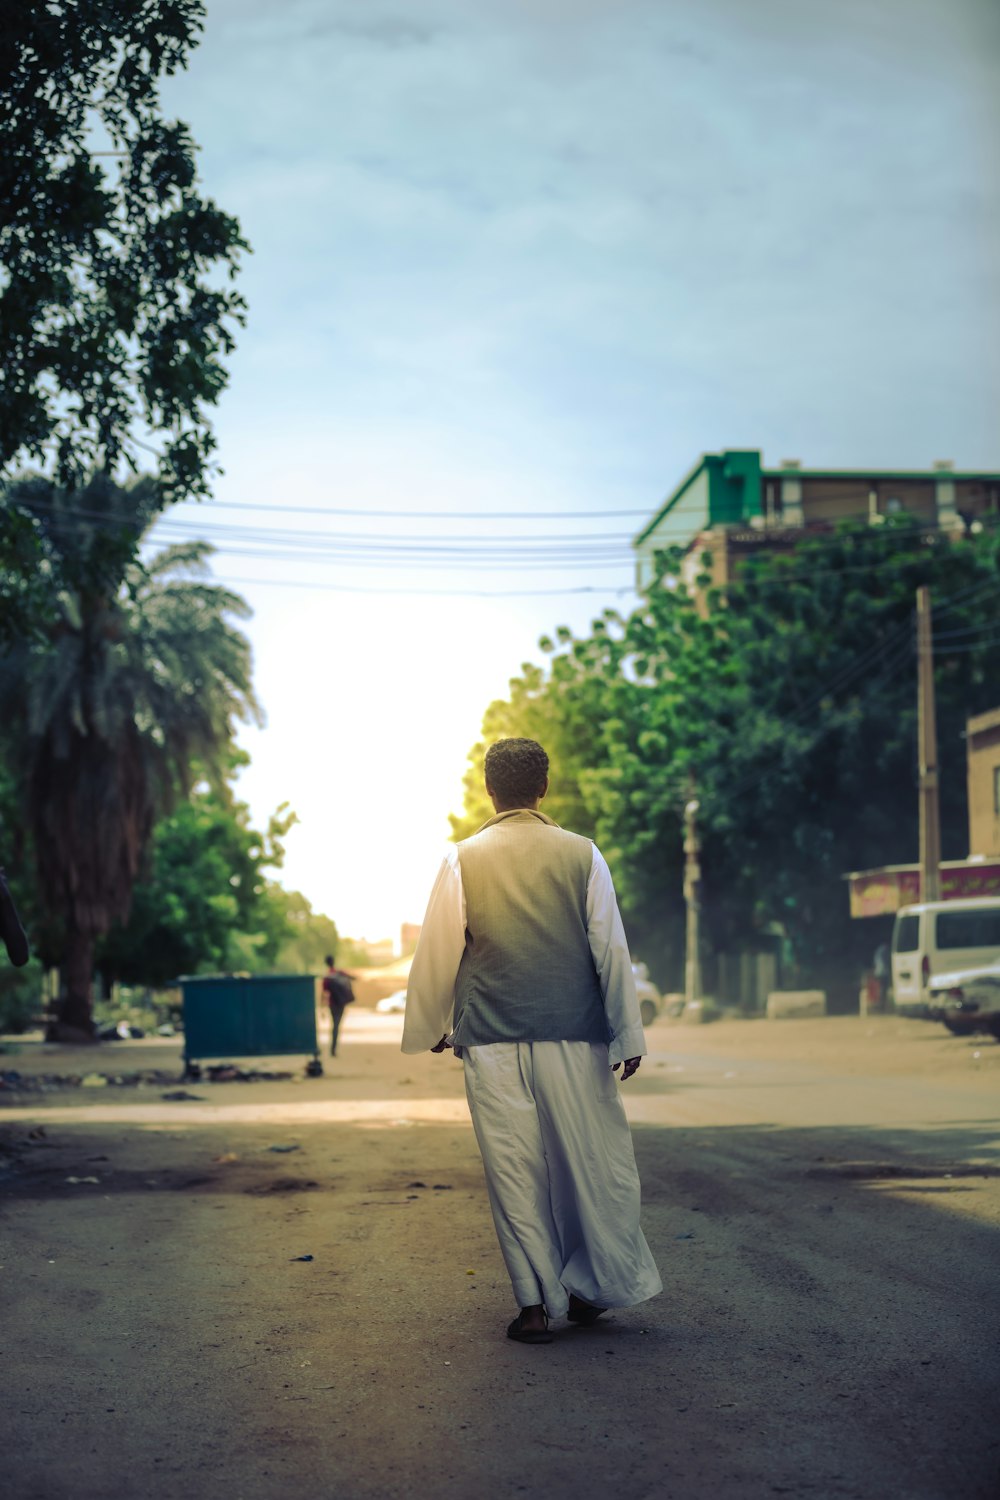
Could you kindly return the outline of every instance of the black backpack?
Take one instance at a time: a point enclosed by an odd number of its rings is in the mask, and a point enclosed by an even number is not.
[[[323,986],[328,1005],[342,1007],[354,1000],[353,987],[349,976],[344,972],[335,970],[324,977]]]

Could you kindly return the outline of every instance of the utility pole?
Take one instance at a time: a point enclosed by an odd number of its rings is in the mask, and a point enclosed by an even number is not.
[[[689,797],[684,809],[684,848],[685,858],[684,893],[686,909],[685,1000],[688,1005],[701,998],[702,987],[699,951],[700,885],[701,880],[700,847],[697,824],[699,803],[694,794],[694,784],[692,780],[689,790]]]
[[[918,685],[920,892],[919,899],[923,902],[940,900],[940,872],[941,854],[935,694],[934,686],[931,605],[929,588],[921,585],[916,592],[917,627]]]

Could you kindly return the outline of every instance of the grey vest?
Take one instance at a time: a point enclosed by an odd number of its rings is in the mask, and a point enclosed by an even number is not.
[[[537,810],[517,809],[496,814],[474,836],[457,844],[466,906],[466,944],[456,980],[454,1041],[457,1046],[509,1041],[572,1040],[607,1043],[609,1036],[602,995],[587,936],[586,895],[593,854],[592,841],[564,830]]]

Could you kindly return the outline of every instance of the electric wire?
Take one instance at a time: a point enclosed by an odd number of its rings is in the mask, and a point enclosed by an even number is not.
[[[473,521],[478,520],[533,520],[608,519],[633,516],[649,516],[648,508],[636,509],[544,511],[540,510],[470,511],[420,511],[395,509],[295,506],[234,501],[213,500],[206,503],[215,508],[231,510],[324,516],[388,519]]]
[[[560,571],[584,567],[591,571],[627,567],[631,561],[626,555],[621,557],[500,555],[494,557],[470,555],[460,558],[462,572],[488,573],[511,570],[535,572],[547,570]],[[380,562],[379,558],[355,554],[322,554],[277,550],[273,548],[227,546],[217,550],[224,555],[274,562],[350,564],[360,570],[373,567]],[[453,559],[439,558],[423,559],[419,567],[408,567],[405,558],[380,560],[384,571],[396,570],[422,573],[437,567],[446,568]],[[395,585],[386,583],[385,592],[395,592]]]
[[[610,532],[539,536],[495,535],[484,537],[422,536],[374,536],[370,533],[315,531],[220,525],[198,519],[194,524],[164,514],[153,519],[151,528],[168,539],[181,535],[190,540],[192,530],[218,542],[220,551],[236,551],[235,543],[266,549],[270,559],[276,542],[282,547],[282,561],[295,560],[297,549],[306,549],[309,561],[320,561],[319,551],[324,548],[326,561],[382,562],[392,566],[422,566],[430,560],[445,566],[452,562],[484,561],[492,565],[519,565],[530,556],[544,562],[557,555],[562,563],[589,563],[599,553],[602,564],[633,562],[635,555],[627,536]],[[769,591],[797,581],[814,581],[819,577],[874,573],[899,566],[899,557],[883,557],[853,564],[839,563],[828,568],[778,569],[763,577],[744,574],[726,584],[712,586],[725,595]],[[71,514],[108,527],[131,525],[138,531],[144,529],[142,522],[132,522],[79,506]],[[33,508],[62,517],[67,512],[36,500]],[[989,579],[983,589],[994,586]]]
[[[588,594],[620,597],[633,592],[631,585],[623,586],[587,584],[554,588],[532,589],[504,589],[494,590],[479,588],[457,589],[416,589],[404,586],[369,586],[312,581],[269,579],[243,579],[226,577],[225,582],[231,586],[258,586],[320,591],[354,595],[437,598],[488,598],[553,597]]]
[[[974,639],[977,635],[987,632],[994,627],[995,621],[985,619],[964,627],[941,631],[933,630],[933,641],[935,645],[946,645],[950,642],[955,642]],[[979,602],[981,606],[986,602],[980,597]]]
[[[281,563],[307,562],[311,564],[404,572],[460,569],[467,573],[563,571],[583,568],[592,573],[633,566],[636,555],[626,536],[610,532],[530,535],[507,534],[472,537],[422,535],[382,536],[369,533],[304,530],[221,524],[163,514],[146,521],[124,518],[86,507],[65,508],[33,499],[28,508],[50,517],[49,528],[56,533],[80,519],[108,528],[130,527],[138,533],[148,529],[147,542],[193,540],[192,530],[218,554]],[[825,577],[862,574],[876,580],[881,571],[921,562],[919,551],[909,557],[883,556],[857,563],[841,562],[826,568],[776,569],[764,577],[745,574],[714,590],[735,604],[740,597],[765,599],[794,581],[814,583]],[[339,580],[242,580],[246,585],[327,588],[334,592],[400,593],[399,585],[388,581],[380,589]],[[410,594],[501,597],[601,591],[601,586],[512,590],[416,589]],[[936,620],[963,602],[985,597],[1000,589],[1000,574],[993,574],[935,605]],[[903,545],[915,535],[941,536],[920,523],[911,527],[894,527],[891,535]],[[414,513],[380,513],[414,520]],[[856,530],[861,537],[870,534],[867,522]],[[456,520],[455,513],[423,513]],[[312,514],[311,507],[296,507],[296,514]],[[517,513],[487,513],[510,520]],[[629,592],[627,586],[615,586],[617,595]]]
[[[903,646],[908,651],[912,644],[913,623],[911,617],[886,637],[834,672],[806,701],[790,713],[782,715],[782,725],[788,728],[802,728],[819,708],[833,695],[844,691],[867,672],[874,661],[888,653],[890,657]]]
[[[947,658],[974,652],[1000,644],[1000,626],[998,626],[996,635],[988,639],[984,638],[980,640],[966,644],[960,644],[949,647],[939,654]]]
[[[1000,572],[995,572],[989,577],[975,581],[966,588],[954,594],[945,596],[943,602],[932,601],[935,622],[964,603],[970,603],[974,599],[1000,589]]]
[[[321,547],[335,560],[366,559],[398,561],[425,558],[518,561],[529,555],[545,562],[554,555],[563,559],[584,561],[614,553],[619,560],[633,562],[634,556],[626,536],[613,532],[527,536],[497,534],[481,537],[430,536],[299,530],[220,525],[198,520],[192,524],[167,516],[157,516],[150,522],[119,517],[92,508],[76,507],[71,512],[47,502],[32,501],[29,508],[53,519],[49,523],[52,532],[68,530],[78,518],[103,528],[127,528],[152,540],[153,533],[162,538],[205,539],[217,543],[219,551],[235,551],[234,543],[262,548],[270,558],[276,544],[292,557],[300,547],[308,559],[315,560]]]

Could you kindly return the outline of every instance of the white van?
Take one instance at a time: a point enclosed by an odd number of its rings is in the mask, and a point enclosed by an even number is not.
[[[941,973],[975,967],[1000,958],[1000,896],[909,905],[900,909],[896,916],[892,942],[892,976],[895,1010],[905,1014],[928,1015],[931,976]]]

